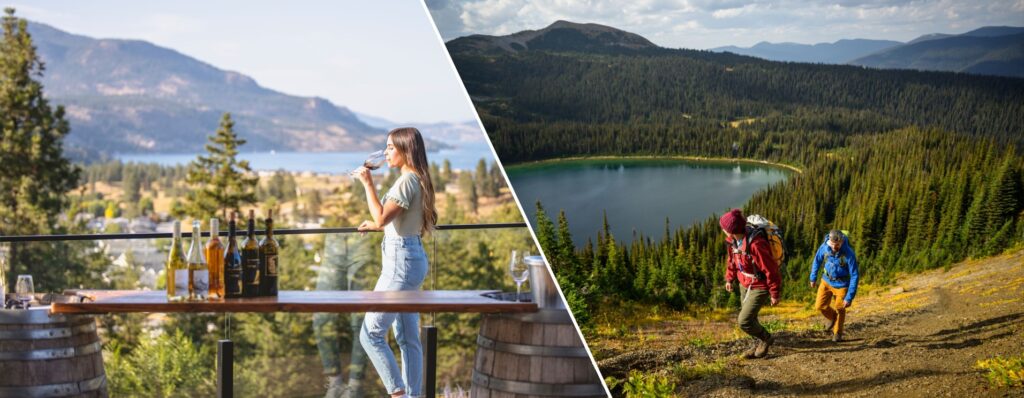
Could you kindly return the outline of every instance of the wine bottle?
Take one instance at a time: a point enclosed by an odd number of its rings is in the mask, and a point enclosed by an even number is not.
[[[210,298],[215,298],[219,299],[224,298],[225,294],[224,289],[224,246],[219,238],[219,220],[216,218],[210,218],[210,238],[207,242],[205,249],[205,256],[208,264],[210,280]]]
[[[189,300],[194,301],[199,301],[206,300],[209,296],[209,272],[208,265],[204,257],[204,251],[201,239],[201,223],[198,219],[193,222],[191,243],[187,259],[188,264],[189,290]]]
[[[243,297],[257,297],[260,293],[259,285],[260,281],[260,272],[259,274],[260,262],[259,248],[255,233],[255,220],[254,211],[250,209],[249,213],[247,237],[242,244],[242,252],[241,256],[242,262],[242,272],[243,288],[242,293]]]
[[[176,302],[184,300],[188,295],[188,270],[183,253],[181,235],[181,226],[180,221],[175,220],[173,224],[173,237],[170,249],[170,253],[165,268],[167,295],[168,301]]]
[[[260,270],[262,276],[260,282],[260,292],[262,296],[278,296],[278,260],[279,246],[277,242],[273,237],[273,228],[272,209],[268,213],[268,217],[265,221],[266,225],[266,236],[260,243],[259,249],[260,255]]]
[[[229,226],[228,245],[223,259],[224,275],[224,289],[226,298],[235,298],[242,297],[242,261],[236,238],[236,224],[237,212],[233,212],[230,217]]]

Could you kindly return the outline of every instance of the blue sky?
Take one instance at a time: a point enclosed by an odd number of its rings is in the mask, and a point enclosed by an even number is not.
[[[310,1],[286,2],[222,0],[130,1],[27,0],[17,1],[0,0],[2,7],[15,7],[19,16],[73,33],[99,38],[141,39],[173,49],[223,69],[235,71],[251,76],[262,86],[294,95],[323,97],[355,111],[399,122],[427,122],[476,120],[473,109],[421,2],[416,0],[351,2],[345,1]]]
[[[583,23],[599,23],[639,34],[663,47],[705,49],[729,45],[748,47],[763,41],[811,44],[856,38],[908,41],[925,34],[936,33],[962,33],[983,26],[999,25],[1024,26],[1024,0],[943,0],[933,1],[911,0],[809,0],[753,1],[721,0],[565,0],[543,1],[517,0],[427,0],[428,7],[445,41],[469,34],[503,35],[529,29],[540,29],[560,19]]]

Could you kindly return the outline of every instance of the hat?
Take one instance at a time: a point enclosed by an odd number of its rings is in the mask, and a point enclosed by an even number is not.
[[[830,242],[842,242],[844,237],[844,236],[843,232],[837,229],[834,229],[829,232],[828,238]]]
[[[722,215],[719,221],[722,229],[728,233],[737,234],[744,233],[746,230],[746,221],[740,209],[734,209]]]

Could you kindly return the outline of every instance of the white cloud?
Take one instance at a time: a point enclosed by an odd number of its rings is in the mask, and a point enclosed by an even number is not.
[[[603,24],[639,34],[665,47],[708,48],[726,45],[748,46],[760,41],[809,43],[830,42],[845,38],[885,39],[906,41],[927,33],[957,33],[983,26],[996,25],[1024,26],[1024,0],[996,0],[980,2],[966,2],[954,0],[925,1],[913,0],[776,0],[772,1],[716,0],[587,0],[581,1],[469,0],[462,2],[450,0],[431,0],[428,4],[445,41],[468,34],[504,35],[530,29],[540,29],[559,19]],[[446,17],[454,14],[460,17],[456,20]]]
[[[741,7],[716,10],[711,13],[712,17],[718,19],[732,18],[753,12],[755,9],[755,5],[751,4]]]

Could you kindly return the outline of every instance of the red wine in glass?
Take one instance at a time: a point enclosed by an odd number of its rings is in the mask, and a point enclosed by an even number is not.
[[[368,155],[368,156],[364,161],[363,166],[369,170],[375,170],[383,166],[386,161],[385,150],[378,150]]]

